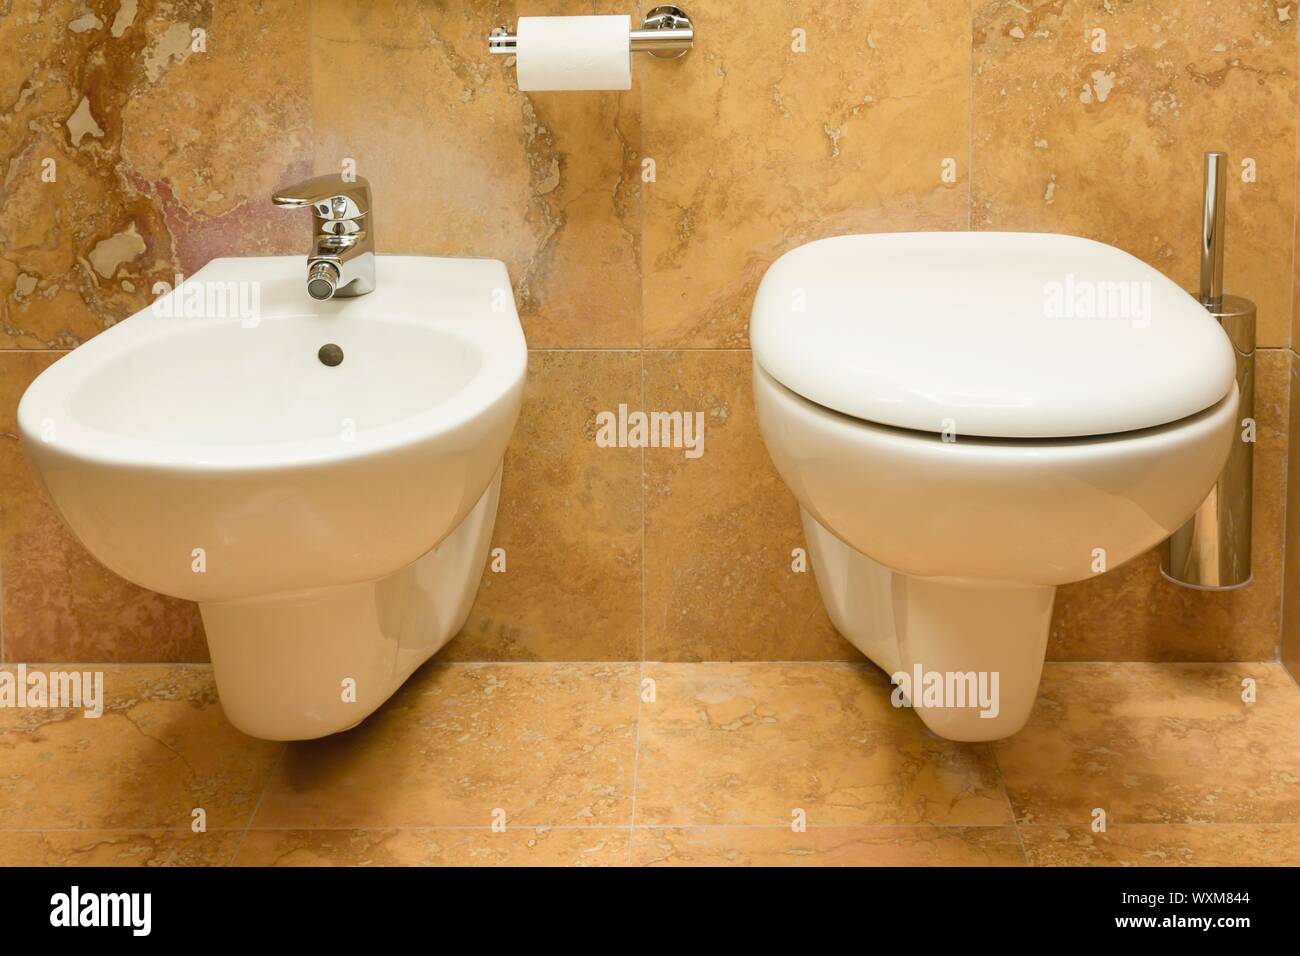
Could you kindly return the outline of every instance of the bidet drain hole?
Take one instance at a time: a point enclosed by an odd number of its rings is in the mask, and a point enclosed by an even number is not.
[[[337,344],[329,343],[321,347],[318,352],[318,358],[322,364],[331,367],[340,365],[344,358],[343,350]]]

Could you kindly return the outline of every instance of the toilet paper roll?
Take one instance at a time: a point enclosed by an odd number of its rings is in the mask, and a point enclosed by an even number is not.
[[[630,16],[520,17],[517,23],[516,59],[518,86],[522,91],[628,90],[631,86]]]

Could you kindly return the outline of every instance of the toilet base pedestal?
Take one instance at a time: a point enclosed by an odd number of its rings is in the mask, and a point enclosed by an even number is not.
[[[909,675],[911,701],[919,717],[934,732],[948,739],[967,741],[993,740],[1012,735],[1026,724],[1036,698],[1046,651],[1055,587],[1045,586],[1012,586],[957,579],[927,579],[893,573],[892,598],[902,672]],[[938,707],[929,703],[937,697]]]
[[[468,617],[487,559],[500,491],[500,470],[478,503],[450,535],[414,563],[380,580],[241,601],[200,603],[219,696],[227,718],[244,733],[265,739],[290,740],[317,738],[355,726],[387,700],[411,674],[459,631]]]
[[[930,729],[945,738],[963,741],[986,741],[1010,736],[1025,726],[1035,701],[1046,650],[1055,590],[1052,586],[1006,584],[956,578],[921,578],[893,571],[846,545],[805,512],[801,514],[819,588],[833,623],[843,635],[896,680],[895,702],[906,700]]]

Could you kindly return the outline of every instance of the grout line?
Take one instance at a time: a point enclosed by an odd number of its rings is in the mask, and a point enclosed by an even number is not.
[[[633,757],[631,807],[628,828],[628,866],[632,865],[639,779],[639,762],[643,703],[642,690],[645,675],[646,611],[645,492],[645,449],[641,448],[641,515],[642,519],[641,542],[641,652],[638,664],[638,675],[634,691],[636,695],[636,716],[633,743]],[[644,407],[644,356],[642,362],[642,407]]]
[[[990,745],[989,750],[994,762],[995,767],[1011,818],[1011,824],[1021,850],[1024,862],[1027,867],[1032,866],[1025,846],[1014,806],[1010,798],[1005,778],[1002,772],[995,747]]]
[[[1297,413],[1293,405],[1295,373],[1295,360],[1289,353],[1286,357],[1284,373],[1286,386],[1283,393],[1287,411],[1285,427],[1282,431],[1286,438],[1286,452],[1282,457],[1281,487],[1282,491],[1281,518],[1282,533],[1279,554],[1279,626],[1276,649],[1277,659],[1284,669],[1289,671],[1285,662],[1286,626],[1288,616],[1287,581],[1288,540],[1290,536],[1288,530],[1295,503],[1290,500],[1291,445],[1297,439],[1291,427]],[[1294,253],[1293,249],[1293,276],[1294,272]]]
[[[610,346],[562,346],[551,347],[541,346],[529,346],[527,351],[534,352],[747,352],[754,351],[748,346],[724,347],[671,345],[647,347],[647,349],[632,345],[612,345]]]
[[[316,163],[319,139],[316,121],[317,90],[316,73],[317,51],[317,36],[316,21],[317,17],[316,0],[309,0],[308,11],[307,47],[308,98],[307,105],[311,128],[311,134],[308,161],[308,168],[312,175],[316,175]]]
[[[133,668],[156,669],[172,668],[176,669],[193,668],[202,668],[211,669],[211,663],[203,661],[130,661],[42,660],[25,660],[0,660],[0,669],[15,668],[21,665],[29,669],[60,670],[71,670],[92,668],[111,669],[122,669]]]
[[[635,690],[637,697],[637,703],[635,727],[633,741],[633,757],[630,820],[627,826],[628,842],[627,859],[628,865],[632,865],[634,840],[636,825],[636,815],[639,772],[640,735],[642,715],[642,682],[644,678],[644,662],[641,663]]]
[[[672,345],[645,346],[641,345],[609,345],[607,346],[528,346],[529,352],[635,352],[639,351],[652,352],[749,352],[754,350],[749,346],[706,346]],[[0,349],[0,356],[8,352],[15,355],[38,355],[48,351],[52,354],[66,355],[71,349]],[[1254,350],[1262,352],[1282,352],[1293,351],[1300,356],[1300,351],[1293,345],[1256,345]],[[642,298],[646,297],[642,290]]]
[[[1300,691],[1300,676],[1292,672],[1284,660],[1277,661],[1278,662],[1299,693]]]
[[[1174,660],[1166,661],[1085,659],[1055,660],[1048,659],[1043,662],[1047,665],[1128,665],[1133,664],[1159,666],[1223,666],[1253,664],[1280,664],[1278,658],[1254,658],[1250,659],[1218,660]]]
[[[299,832],[322,833],[373,832],[415,833],[466,832],[498,833],[490,825],[476,824],[394,825],[369,824],[353,826],[208,827],[205,833],[284,833]],[[808,830],[902,830],[931,829],[941,831],[1003,830],[1012,828],[1011,824],[893,823],[807,823]],[[196,835],[187,827],[54,827],[0,828],[0,834],[156,834]],[[1109,823],[1110,828],[1140,829],[1169,827],[1220,828],[1300,828],[1300,822],[1279,821],[1247,822],[1175,821],[1156,822],[1128,821]],[[636,824],[636,830],[699,830],[712,831],[745,830],[791,832],[789,823],[675,823]],[[624,832],[630,829],[624,824],[538,824],[512,824],[506,832],[547,831],[595,831]],[[1044,821],[1018,824],[1016,829],[1091,829],[1087,823]]]
[[[123,660],[93,661],[77,660],[69,661],[47,660],[15,660],[0,662],[0,666],[9,667],[16,667],[21,664],[29,668],[66,669],[94,667],[111,668],[212,668],[211,661],[137,661]]]
[[[704,353],[752,353],[752,347],[720,347],[679,345],[657,346],[640,346],[632,344],[611,346],[529,346],[526,351],[541,353],[593,353],[642,352],[668,353],[679,352]],[[1300,356],[1300,348],[1292,344],[1273,345],[1257,344],[1256,352],[1289,352]],[[66,354],[71,350],[63,349],[0,349],[0,354],[36,354],[49,353]]]
[[[647,512],[646,499],[647,476],[646,471],[646,450],[643,445],[640,449],[639,479],[640,511],[640,643],[637,680],[635,690],[637,697],[636,719],[633,743],[632,791],[628,833],[627,864],[632,866],[639,778],[639,762],[641,727],[643,703],[642,694],[647,646],[646,621],[647,566],[646,527]],[[640,402],[642,408],[646,408],[645,317],[645,299],[643,268],[640,286],[641,348],[639,352]],[[643,187],[640,192],[641,197],[640,216],[642,258],[644,253],[645,229],[645,205],[646,191]],[[640,86],[640,111],[644,136],[644,82]]]
[[[504,660],[431,660],[421,667],[462,667],[477,668],[513,666],[551,667],[558,666],[608,666],[650,664],[674,666],[713,666],[724,665],[755,666],[773,665],[786,666],[844,666],[884,671],[870,660],[846,659],[811,659],[639,660],[634,659]],[[49,669],[94,667],[147,668],[212,668],[211,661],[72,661],[27,660],[0,662],[0,666],[15,667],[19,664]],[[1044,664],[1056,666],[1095,665],[1205,666],[1259,664],[1282,664],[1277,657],[1224,660],[1169,660],[1165,661],[1097,659],[1044,660]]]
[[[976,0],[970,0],[968,25],[970,29],[970,49],[968,83],[968,141],[967,200],[968,214],[967,231],[974,231],[974,205],[975,201],[974,180],[975,101],[975,47],[974,26],[976,14],[975,7]]]
[[[1297,186],[1300,182],[1300,124],[1297,124],[1293,159],[1292,182],[1292,197],[1293,215],[1291,268],[1290,272],[1291,288],[1288,305],[1287,339],[1291,349],[1295,350],[1297,344],[1294,339],[1296,291],[1297,242],[1296,244],[1297,229],[1300,225],[1300,195],[1297,195]],[[1293,31],[1293,43],[1300,41],[1300,23],[1299,21]],[[1297,52],[1296,68],[1300,71],[1300,52]],[[1293,104],[1293,109],[1297,104]]]
[[[646,207],[648,195],[647,183],[642,182],[638,191],[640,199],[639,210],[640,243],[638,249],[638,261],[640,332],[639,364],[640,374],[640,403],[644,410],[646,403],[646,309],[644,276]],[[641,599],[641,643],[639,661],[644,664],[646,653],[646,499],[646,450],[643,445],[640,450]],[[645,152],[644,81],[638,85],[638,131],[641,138],[641,153]],[[638,686],[638,701],[640,698],[640,691]]]
[[[5,597],[4,574],[4,566],[5,560],[4,555],[0,552],[0,665],[6,663],[4,639]]]
[[[752,353],[752,347],[718,347],[679,345],[651,346],[631,344],[608,346],[528,346],[527,351],[531,353],[593,353],[644,352],[667,353],[679,352],[702,353]],[[34,354],[49,353],[66,354],[71,350],[63,349],[0,349],[0,356],[6,353],[19,354]],[[1300,352],[1291,344],[1275,345],[1256,344],[1256,352]]]
[[[381,825],[322,827],[309,826],[293,827],[251,827],[252,832],[289,832],[293,831],[346,832],[357,830],[412,832],[459,831],[494,833],[490,825],[476,824],[421,826],[385,826]],[[808,823],[808,829],[906,829],[929,828],[941,830],[995,830],[1009,828],[1004,824],[967,824],[903,823],[874,824],[864,823]],[[790,832],[789,823],[674,823],[637,824],[635,829],[642,830],[768,830]],[[617,832],[629,830],[625,824],[513,824],[507,829],[517,831],[584,831],[595,830]],[[1157,826],[1166,824],[1132,824],[1130,825]],[[1043,826],[1060,826],[1066,824],[1039,824]],[[1252,826],[1257,824],[1233,824],[1241,826]],[[1204,826],[1228,825],[1208,823]],[[1300,823],[1283,825],[1300,827]],[[135,832],[128,829],[123,832]]]
[[[34,833],[38,834],[55,833],[160,833],[193,834],[191,827],[172,827],[141,826],[133,827],[0,827],[0,834],[15,834]],[[206,827],[205,833],[243,833],[244,827],[214,827]]]
[[[280,763],[288,749],[288,743],[283,743],[267,774],[266,780],[232,853],[228,866],[234,866],[238,858],[248,834],[253,828],[253,823]]]

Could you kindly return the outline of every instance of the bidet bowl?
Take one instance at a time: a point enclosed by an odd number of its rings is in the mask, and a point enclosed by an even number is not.
[[[379,256],[376,292],[317,303],[304,290],[304,262],[298,257],[216,259],[168,295],[60,359],[33,381],[18,406],[19,437],[58,510],[85,547],[111,570],[144,587],[199,602],[223,705],[232,723],[253,735],[277,739],[316,737],[354,726],[464,625],[486,559],[498,501],[503,453],[520,409],[527,353],[504,264],[496,260]]]
[[[37,378],[20,401],[17,421],[22,442],[61,514],[85,547],[110,569],[144,587],[196,601],[232,600],[375,579],[409,564],[448,534],[480,499],[497,469],[520,407],[526,352],[502,262],[381,256],[378,289],[368,296],[315,303],[304,294],[300,257],[215,259],[157,307],[143,310],[60,359]],[[239,282],[258,289],[259,306],[251,319],[228,307],[186,317],[175,299]],[[325,344],[341,346],[344,361],[330,368],[317,357]],[[493,290],[503,290],[511,308],[492,312]]]

